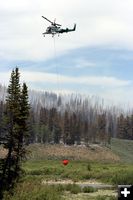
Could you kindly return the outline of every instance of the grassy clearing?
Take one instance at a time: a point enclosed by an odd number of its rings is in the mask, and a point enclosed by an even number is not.
[[[133,141],[131,140],[115,139],[113,138],[111,141],[111,147],[110,147],[113,152],[119,156],[122,162],[131,163],[133,163]]]
[[[93,200],[97,199],[97,195],[98,196],[100,197],[102,195],[107,196],[108,193],[109,200],[113,200],[115,199],[111,197],[115,196],[111,190],[100,190],[100,191],[90,187],[86,187],[86,189],[81,189],[78,185],[74,184],[60,185],[42,185],[36,178],[33,182],[33,180],[29,180],[25,181],[19,183],[14,190],[14,194],[13,196],[8,192],[5,193],[4,198],[3,200],[72,200],[70,199],[79,200],[87,200],[89,196],[89,200],[93,199]]]
[[[34,181],[29,180],[18,184],[17,185],[14,190],[14,194],[12,197],[11,194],[9,192],[5,193],[4,200],[61,200],[62,191],[56,186],[49,186],[45,185],[45,187],[41,185],[39,181],[38,180],[34,180]]]
[[[120,164],[116,164],[114,163],[110,164],[98,163],[88,163],[88,161],[72,161],[66,166],[62,165],[61,161],[57,160],[30,161],[24,163],[23,167],[26,173],[24,177],[22,178],[20,183],[15,187],[14,191],[14,195],[12,197],[9,193],[5,193],[4,200],[68,200],[72,199],[77,200],[88,200],[86,199],[95,200],[104,199],[111,200],[115,200],[114,191],[110,190],[110,194],[105,192],[107,190],[98,190],[91,187],[80,188],[78,184],[77,186],[75,181],[83,180],[82,181],[88,180],[94,178],[98,180],[103,180],[106,182],[111,182],[107,180],[107,173],[110,181],[112,176],[119,172],[124,168],[127,171],[131,171],[131,166],[122,165],[120,169]],[[60,184],[54,185],[42,184],[42,180],[55,180],[55,181],[64,179],[66,181],[68,177],[74,181],[73,184],[66,184],[58,185]]]
[[[55,180],[66,179],[70,179],[76,182],[80,180],[83,181],[91,179],[95,179],[101,182],[112,184],[132,184],[133,182],[133,166],[132,164],[112,163],[102,163],[83,161],[70,161],[70,163],[66,166],[63,165],[60,160],[43,160],[41,161],[28,161],[23,165],[26,175],[29,177],[33,177],[31,176],[37,177],[41,180]]]
[[[115,185],[120,184],[133,184],[133,162],[129,163],[129,158],[131,159],[131,156],[133,152],[128,142],[122,148],[122,140],[120,144],[119,141],[113,139],[111,148],[112,148],[114,152],[117,152],[119,156],[115,156],[108,148],[104,148],[99,146],[81,147],[64,147],[60,145],[45,145],[47,146],[36,144],[29,147],[30,152],[28,162],[23,163],[23,167],[25,174],[21,180],[14,189],[14,195],[9,194],[9,192],[5,193],[4,200],[72,200],[70,199],[79,200],[116,200],[116,191],[110,190],[97,190],[93,188],[89,187],[82,188],[77,185],[76,182],[92,182],[94,179],[94,182],[101,182]],[[47,181],[63,181],[71,180],[71,184],[61,184],[49,185]],[[62,163],[62,159],[65,158],[69,159],[69,163],[66,167]],[[125,159],[127,154],[123,152],[127,152],[128,159]],[[122,160],[128,163],[121,162]],[[120,162],[119,155],[121,159]]]

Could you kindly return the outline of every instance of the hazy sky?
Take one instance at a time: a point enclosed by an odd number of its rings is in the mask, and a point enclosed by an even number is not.
[[[98,95],[105,98],[111,102],[133,105],[133,0],[66,0],[50,0],[46,1],[42,0],[5,0],[7,1],[0,0],[0,82],[8,85],[8,83],[11,70],[17,66],[19,67],[22,75],[22,81],[26,81],[29,87],[33,89],[46,90],[69,93],[70,91],[85,94]],[[63,28],[69,27],[72,28],[74,23],[78,24],[75,32],[61,34],[60,37],[56,36],[53,39],[49,34],[44,38],[42,34],[49,25],[49,23],[42,18],[43,15],[53,21],[56,17],[56,22],[62,24]]]

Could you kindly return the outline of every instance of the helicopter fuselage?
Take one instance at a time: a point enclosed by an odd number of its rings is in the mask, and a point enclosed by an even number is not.
[[[47,28],[45,34],[54,34],[58,33],[58,32],[60,29],[60,27],[54,26],[53,25],[48,27]]]
[[[77,30],[76,29],[76,24],[73,25],[75,26],[71,29],[65,28],[66,29],[61,28],[61,25],[56,23],[54,22],[56,21],[53,22],[46,18],[47,17],[42,16],[44,19],[51,23],[51,26],[48,26],[46,30],[47,31],[42,34],[45,36],[45,34],[51,34],[53,36],[56,34],[60,35],[58,34],[63,33],[65,33],[73,31]]]

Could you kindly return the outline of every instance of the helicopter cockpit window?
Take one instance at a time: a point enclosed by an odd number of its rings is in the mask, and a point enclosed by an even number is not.
[[[50,32],[51,31],[51,27],[47,27],[47,31]]]

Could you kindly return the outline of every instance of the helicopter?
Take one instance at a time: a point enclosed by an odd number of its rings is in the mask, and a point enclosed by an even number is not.
[[[52,36],[52,37],[56,34],[58,34],[59,37],[59,34],[63,33],[72,32],[70,31],[75,31],[76,29],[76,24],[73,25],[75,26],[71,29],[67,28],[65,29],[61,28],[61,25],[56,23],[55,24],[55,19],[54,22],[50,21],[50,20],[43,16],[42,16],[44,19],[51,23],[51,26],[48,26],[46,30],[47,31],[43,33],[44,38],[46,34],[51,34]]]

